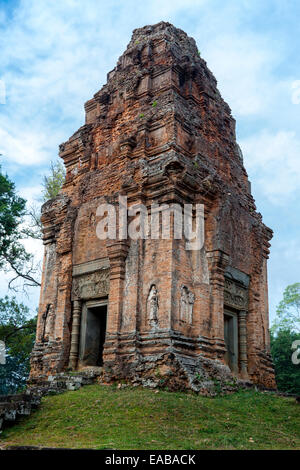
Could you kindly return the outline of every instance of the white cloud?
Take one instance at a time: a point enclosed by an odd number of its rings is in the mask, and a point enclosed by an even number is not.
[[[260,35],[247,32],[243,33],[232,32],[228,34],[221,34],[216,37],[207,44],[204,51],[208,64],[218,80],[219,84],[220,90],[232,109],[234,114],[244,116],[264,113],[269,106],[274,102],[274,95],[280,85],[272,73],[272,70],[278,62],[280,55],[278,49],[275,52],[267,38]]]
[[[300,188],[300,140],[293,131],[278,131],[276,134],[266,130],[248,138],[241,140],[240,143],[245,159],[245,165],[251,176],[260,187],[261,192],[270,199],[270,201],[276,204],[284,204],[294,195],[299,194]]]
[[[174,22],[196,38],[203,56],[218,80],[220,89],[236,116],[261,115],[277,101],[281,86],[275,78],[272,70],[278,63],[282,51],[274,46],[267,34],[260,34],[241,30],[241,19],[244,12],[253,12],[253,3],[245,1],[238,3],[230,2],[220,5],[217,11],[208,0],[188,1],[179,0],[167,1],[154,0],[145,4],[133,0],[112,2],[106,1],[87,0],[84,5],[78,0],[67,0],[63,2],[22,0],[7,28],[0,32],[0,40],[5,46],[2,51],[1,61],[6,70],[5,79],[7,90],[6,114],[0,114],[0,128],[7,133],[8,141],[5,147],[6,157],[21,164],[33,165],[52,159],[57,153],[57,146],[84,122],[83,104],[105,83],[107,72],[112,69],[129,41],[133,28],[163,20]],[[24,135],[28,135],[26,145],[24,149]]]
[[[0,153],[21,165],[33,165],[48,160],[48,154],[45,146],[47,142],[47,136],[33,131],[27,128],[25,129],[18,129],[17,135],[11,134],[12,130],[8,131],[0,127]]]
[[[84,102],[92,97],[106,81],[106,75],[114,66],[130,39],[133,28],[165,19],[175,18],[177,12],[195,7],[195,2],[178,0],[161,2],[157,0],[144,4],[132,0],[128,2],[87,0],[84,4],[77,0],[65,0],[64,2],[21,0],[12,18],[0,32],[0,42],[5,45],[1,52],[1,65],[6,71],[3,77],[6,84],[7,97],[6,104],[0,111],[0,145],[3,153],[7,159],[20,165],[36,165],[53,159],[57,155],[58,145],[65,140],[84,123]],[[196,3],[198,8],[208,1],[200,0]]]
[[[291,95],[291,99],[293,104],[298,105],[300,104],[300,80],[296,80],[292,82],[291,87],[292,91]]]
[[[34,186],[24,186],[20,187],[19,192],[22,197],[26,199],[28,205],[36,204],[41,201],[40,200],[42,192],[42,185],[38,185]]]
[[[42,261],[43,253],[43,245],[42,240],[38,240],[30,238],[27,239],[22,241],[23,244],[27,252],[34,255],[36,263],[40,263]]]

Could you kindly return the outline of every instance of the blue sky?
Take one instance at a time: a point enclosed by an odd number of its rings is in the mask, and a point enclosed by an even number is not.
[[[56,159],[59,145],[84,123],[83,105],[106,81],[106,75],[115,65],[130,39],[132,29],[165,20],[183,29],[196,40],[201,54],[218,80],[218,86],[224,98],[228,103],[237,122],[237,139],[242,149],[258,211],[263,214],[264,222],[274,230],[269,265],[269,290],[271,319],[286,285],[299,281],[300,250],[299,246],[300,146],[300,65],[299,61],[300,39],[299,31],[300,5],[299,0],[166,0],[141,1],[122,0],[65,0],[61,2],[50,0],[0,0],[0,44],[1,50],[0,79],[6,88],[6,100],[0,107],[0,149],[2,166],[16,183],[19,193],[32,203],[40,194],[41,175],[47,172],[50,160]],[[41,245],[27,241],[27,247],[40,257]],[[6,293],[6,277],[0,283],[0,296]],[[32,304],[37,303],[38,291],[34,291],[29,299]]]

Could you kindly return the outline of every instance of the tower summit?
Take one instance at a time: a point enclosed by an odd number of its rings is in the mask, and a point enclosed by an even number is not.
[[[31,381],[41,382],[51,375],[70,369],[81,370],[101,366],[105,380],[122,379],[148,385],[162,384],[174,389],[188,387],[203,393],[212,393],[216,378],[224,388],[233,377],[271,388],[275,387],[274,373],[269,352],[267,261],[272,231],[263,224],[261,214],[257,214],[241,152],[236,142],[234,121],[229,107],[223,100],[217,88],[217,82],[199,53],[195,41],[169,23],[163,22],[135,30],[127,49],[107,77],[107,84],[85,104],[86,123],[66,142],[60,146],[60,156],[66,165],[66,180],[59,195],[43,205],[42,216],[45,251],[36,341],[32,355]],[[199,207],[203,235],[201,243],[191,249],[187,230],[179,237],[176,230],[186,224],[185,213],[187,207],[194,231]],[[166,220],[178,223],[164,232]],[[149,222],[155,220],[158,233]],[[106,233],[100,232],[107,221]],[[134,223],[137,212],[140,223]]]

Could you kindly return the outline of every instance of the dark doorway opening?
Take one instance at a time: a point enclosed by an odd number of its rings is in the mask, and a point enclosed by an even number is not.
[[[226,349],[225,360],[228,365],[233,372],[238,373],[238,321],[236,313],[225,311],[224,316],[224,338]]]
[[[84,365],[93,366],[103,366],[103,351],[105,340],[107,316],[107,305],[102,305],[100,306],[95,306],[91,307],[87,306],[86,311],[86,318],[84,332],[82,340],[83,340],[81,351],[81,360]]]

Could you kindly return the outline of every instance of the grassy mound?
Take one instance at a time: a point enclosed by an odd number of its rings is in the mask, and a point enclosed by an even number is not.
[[[31,445],[76,448],[115,449],[181,449],[185,450],[200,449],[300,449],[300,407],[292,398],[284,398],[271,394],[249,391],[244,391],[222,397],[208,398],[189,393],[178,393],[129,387],[119,389],[114,386],[91,385],[74,392],[68,392],[60,395],[44,397],[40,409],[14,426],[3,431],[0,441],[1,445]]]

